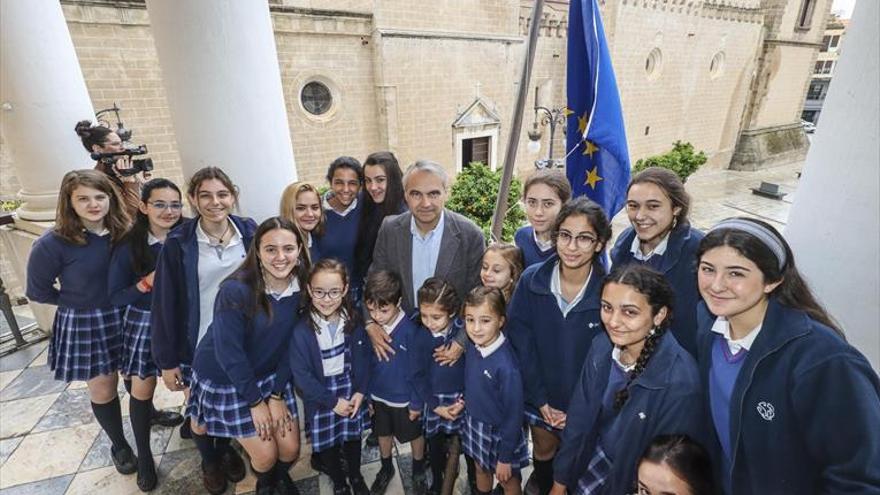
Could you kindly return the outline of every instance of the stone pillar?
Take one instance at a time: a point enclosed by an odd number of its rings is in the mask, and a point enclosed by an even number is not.
[[[260,221],[277,213],[282,190],[297,177],[272,25],[268,5],[266,1],[147,0],[147,6],[185,177],[207,165],[222,167],[241,189],[241,212]]]
[[[880,35],[880,5],[873,1],[859,1],[856,6],[847,34],[844,48],[824,105],[822,117],[809,152],[785,233],[795,253],[799,267],[824,305],[843,327],[849,341],[869,358],[875,370],[880,370],[880,290],[880,245],[878,241],[880,202],[880,99],[877,92],[880,81],[878,39]]]
[[[0,5],[0,85],[2,89],[0,117],[4,139],[9,148],[16,174],[22,186],[19,197],[23,202],[17,216],[23,220],[46,221],[54,220],[58,189],[64,174],[69,170],[94,166],[73,129],[76,122],[83,119],[94,119],[94,112],[60,3],[56,0],[3,0]]]

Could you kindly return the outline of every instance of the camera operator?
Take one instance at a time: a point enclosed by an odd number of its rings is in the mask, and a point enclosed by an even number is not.
[[[130,156],[119,156],[114,159],[100,158],[96,163],[95,169],[107,175],[119,190],[123,198],[125,209],[131,218],[136,218],[143,181],[142,174],[126,174],[125,171],[132,168],[132,161]],[[122,140],[118,134],[109,128],[99,125],[93,126],[90,120],[82,120],[76,124],[75,130],[87,151],[94,154],[109,153],[117,153],[125,151]]]

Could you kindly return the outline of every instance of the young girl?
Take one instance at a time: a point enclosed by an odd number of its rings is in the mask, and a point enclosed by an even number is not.
[[[450,366],[444,366],[432,359],[434,349],[448,345],[464,329],[456,316],[460,303],[455,290],[451,284],[437,277],[428,278],[417,293],[420,319],[423,329],[419,329],[412,343],[412,371],[418,391],[424,404],[424,428],[429,450],[432,475],[432,483],[429,489],[430,495],[451,494],[457,474],[461,446],[459,436],[462,420],[460,414],[463,407],[461,401],[464,388],[464,360],[460,359]]]
[[[600,325],[600,288],[604,270],[600,260],[605,245],[611,235],[611,227],[601,207],[583,196],[567,202],[560,211],[552,231],[557,253],[545,262],[527,268],[520,280],[509,304],[507,332],[518,353],[524,376],[526,421],[530,424],[533,442],[534,470],[529,480],[527,490],[537,489],[542,494],[550,490],[552,483],[552,464],[566,420],[571,395],[594,337],[602,333]]]
[[[696,306],[700,299],[696,281],[696,250],[704,234],[690,226],[688,218],[690,198],[678,176],[667,169],[652,167],[641,172],[632,179],[627,190],[626,212],[632,226],[622,233],[610,253],[613,265],[632,263],[645,264],[664,274],[675,290],[675,310],[676,318],[671,329],[679,343],[692,354],[696,356]]]
[[[130,418],[138,452],[138,468],[137,485],[142,492],[154,489],[158,480],[150,447],[150,425],[153,412],[152,400],[159,371],[152,357],[151,346],[150,311],[156,260],[169,231],[180,223],[182,207],[180,191],[174,183],[166,179],[153,179],[145,184],[142,191],[142,199],[135,222],[123,242],[114,247],[110,263],[108,285],[111,305],[125,309],[122,325],[123,347],[122,373],[130,382]]]
[[[283,192],[280,207],[280,216],[291,222],[304,233],[308,249],[309,263],[315,263],[322,257],[317,245],[317,238],[323,235],[324,227],[324,213],[318,190],[312,184],[305,182],[297,182],[287,186]]]
[[[513,291],[524,269],[524,263],[521,249],[513,245],[501,243],[493,243],[488,247],[483,255],[480,274],[481,281],[484,286],[498,288],[505,295],[505,301],[509,301]]]
[[[366,407],[362,407],[369,380],[369,364],[372,352],[368,337],[359,323],[350,298],[348,277],[344,264],[332,258],[324,258],[313,266],[308,279],[308,291],[301,304],[301,318],[295,329],[290,345],[289,360],[295,383],[301,391],[312,449],[321,459],[321,464],[333,482],[335,494],[367,495],[369,491],[360,472],[361,460],[361,438]],[[343,472],[343,456],[346,462],[348,473]]]
[[[493,474],[507,495],[517,495],[521,493],[520,469],[528,465],[528,450],[522,428],[523,406],[522,380],[513,348],[501,332],[505,319],[505,305],[503,295],[498,289],[480,286],[473,289],[465,298],[462,311],[467,333],[474,345],[468,346],[465,362],[465,412],[462,436],[463,452],[476,463],[476,486],[479,494],[489,493],[492,489]]]
[[[219,168],[207,167],[197,171],[189,181],[187,196],[197,215],[168,234],[157,262],[151,310],[152,349],[155,362],[161,370],[164,383],[172,391],[183,391],[188,401],[191,365],[196,346],[206,333],[213,318],[214,302],[221,282],[240,266],[252,241],[256,225],[253,220],[230,214],[237,204],[237,189],[228,176]],[[245,477],[245,464],[231,446],[228,438],[215,438],[193,433],[192,437],[202,456],[203,482],[210,493],[222,493],[228,481],[237,482]],[[182,427],[181,435],[187,434]]]
[[[257,480],[256,493],[271,495],[278,484],[284,493],[297,493],[287,472],[299,454],[299,432],[295,397],[292,389],[286,352],[296,322],[301,288],[305,283],[308,265],[304,239],[300,231],[290,222],[274,217],[262,222],[254,235],[254,245],[241,266],[220,285],[214,308],[214,317],[209,331],[197,348],[192,367],[191,394],[187,412],[199,426],[192,426],[195,433],[220,438],[235,438],[248,453]]]
[[[643,453],[638,465],[638,495],[710,495],[714,493],[711,458],[706,450],[699,444],[686,435],[657,435]]]
[[[542,262],[551,257],[555,252],[551,235],[556,218],[561,208],[571,197],[571,187],[565,175],[558,171],[548,170],[538,170],[525,181],[523,196],[529,225],[522,227],[515,233],[514,242],[522,251],[526,267]]]
[[[783,493],[880,493],[880,379],[863,355],[847,343],[838,327],[817,301],[796,268],[791,248],[775,228],[762,221],[735,217],[718,223],[702,240],[697,253],[699,261],[698,282],[703,301],[698,312],[700,373],[706,388],[716,440],[709,446],[720,472],[719,478],[726,494]]]
[[[111,243],[120,241],[130,223],[119,194],[104,173],[92,170],[75,170],[64,175],[59,193],[55,227],[44,234],[34,243],[27,266],[27,297],[33,301],[57,306],[48,353],[48,362],[57,381],[87,381],[93,414],[112,442],[111,453],[116,470],[123,474],[130,474],[137,470],[137,461],[124,435],[117,384],[122,355],[121,311],[110,302],[107,285]],[[54,286],[57,279],[60,288]]]
[[[569,493],[613,495],[627,493],[635,484],[635,467],[644,449],[657,434],[684,433],[699,437],[703,432],[704,419],[699,378],[694,358],[681,348],[667,328],[672,316],[673,290],[662,275],[647,267],[632,264],[615,268],[605,279],[601,294],[601,319],[606,332],[596,337],[585,360],[579,381],[574,390],[568,410],[568,419],[554,466],[553,495],[564,495],[567,488]]]

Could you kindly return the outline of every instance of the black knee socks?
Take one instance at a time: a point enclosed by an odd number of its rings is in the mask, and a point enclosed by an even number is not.
[[[449,436],[441,432],[428,439],[429,457],[434,483],[439,483],[445,470],[447,462],[447,449],[449,441]]]
[[[125,448],[130,448],[123,431],[120,402],[118,396],[110,402],[103,404],[91,403],[93,412],[98,422],[110,439],[113,446],[113,450],[118,451]]]
[[[148,469],[153,463],[152,454],[150,444],[150,429],[151,401],[148,400],[144,401],[131,396],[130,399],[130,419],[137,449],[137,453],[139,461],[139,470]]]
[[[198,434],[194,431],[192,431],[192,438],[198,449],[202,458],[203,464],[215,464],[220,462],[220,453],[215,446],[215,438],[205,435]]]
[[[536,478],[541,494],[545,494],[552,488],[553,480],[553,458],[546,460],[540,460],[534,459],[533,462],[534,467],[533,474]]]
[[[230,448],[231,442],[231,438],[214,437],[214,444],[217,451],[219,455],[222,455],[226,450]]]
[[[318,453],[318,455],[323,465],[326,472],[333,482],[334,486],[343,486],[345,483],[345,475],[343,471],[341,462],[342,450],[339,446],[334,446]]]
[[[132,379],[123,379],[124,388],[129,395],[133,398],[132,393]],[[149,404],[149,409],[152,416],[156,411],[155,406],[154,408],[152,397],[147,401]]]
[[[276,476],[277,465],[265,472],[258,471],[251,466],[253,471],[256,478],[258,488],[267,487],[272,487],[275,483],[277,479]]]
[[[342,449],[344,457],[346,461],[348,472],[347,474],[348,478],[356,478],[361,476],[360,470],[361,462],[361,443],[357,440],[352,441],[347,441],[343,443]]]

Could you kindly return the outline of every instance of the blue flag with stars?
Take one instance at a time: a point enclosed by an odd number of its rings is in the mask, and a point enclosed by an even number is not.
[[[585,195],[603,207],[610,220],[623,206],[630,177],[630,164],[621,105],[617,86],[598,6],[597,0],[571,0],[569,10],[568,37],[567,84],[568,105],[566,173],[572,188],[574,196]]]

